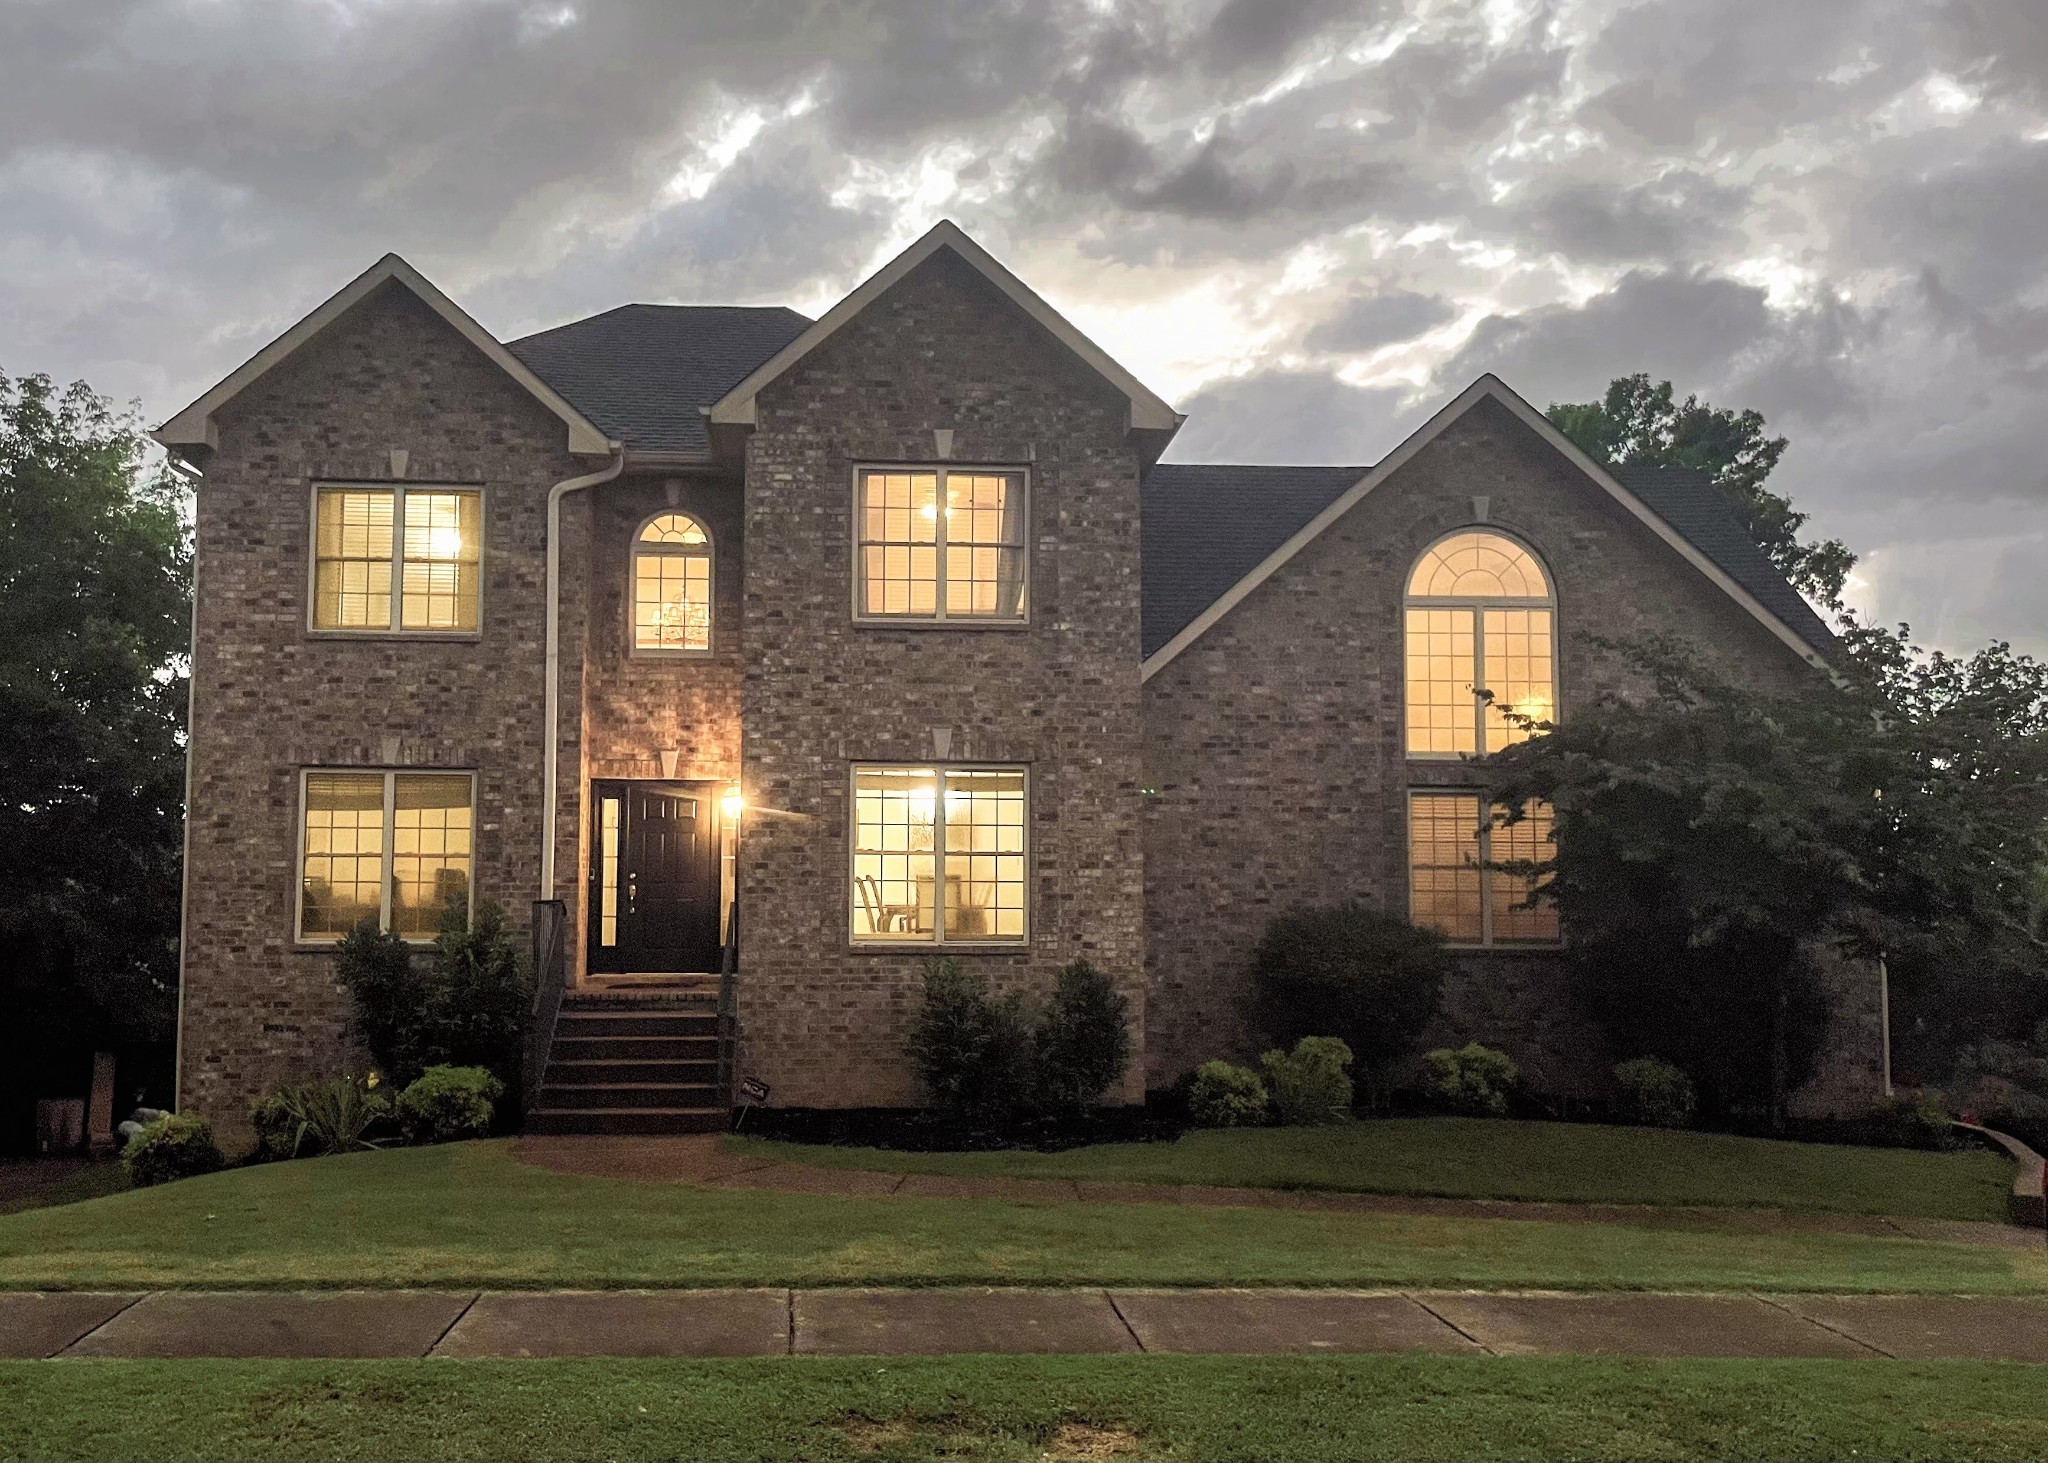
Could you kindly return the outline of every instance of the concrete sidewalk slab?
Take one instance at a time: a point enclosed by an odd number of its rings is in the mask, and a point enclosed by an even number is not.
[[[1892,1356],[1913,1359],[1954,1358],[2048,1363],[2048,1299],[1914,1296],[1803,1296],[1779,1298],[1781,1305]]]
[[[479,1297],[434,1349],[432,1355],[454,1357],[697,1357],[780,1355],[789,1351],[789,1292],[779,1290],[741,1290],[487,1293]]]
[[[1547,1352],[1685,1357],[1871,1357],[1871,1350],[1778,1307],[1749,1296],[1704,1296],[1631,1293],[1592,1295],[1496,1295],[1459,1292],[1418,1294],[1420,1303],[1489,1350],[1504,1354]]]
[[[472,1301],[473,1295],[413,1291],[319,1293],[157,1293],[148,1295],[81,1339],[62,1354],[69,1356],[204,1358],[376,1358],[425,1356]]]
[[[930,1355],[981,1353],[1064,1353],[1137,1351],[1138,1345],[1103,1291],[958,1290],[851,1290],[796,1292],[793,1303],[795,1352],[799,1354],[845,1354]]]
[[[1331,1352],[1395,1352],[1418,1350],[1477,1353],[1481,1348],[1407,1295],[1380,1293],[1228,1290],[1224,1291],[1113,1291],[1114,1303],[1146,1351],[1225,1354]]]
[[[23,1293],[0,1293],[0,1359],[44,1358],[64,1350],[141,1298],[138,1293]]]

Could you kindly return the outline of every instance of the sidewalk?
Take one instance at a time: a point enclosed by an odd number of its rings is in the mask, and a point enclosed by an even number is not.
[[[1840,1233],[2043,1250],[2041,1229],[1963,1220],[1773,1210],[1387,1196],[1357,1193],[1001,1177],[948,1177],[778,1162],[725,1149],[718,1134],[665,1137],[524,1136],[513,1147],[519,1161],[558,1172],[644,1183],[681,1182],[710,1187],[860,1197],[987,1199],[1018,1203],[1095,1202],[1290,1209],[1369,1214],[1631,1225],[1746,1233]]]
[[[881,1355],[1052,1352],[1326,1353],[1423,1351],[1485,1355],[1565,1352],[1670,1357],[1960,1358],[2048,1363],[2048,1298],[1206,1290],[775,1290],[584,1292],[310,1292],[0,1293],[0,1358],[86,1357],[289,1358]]]

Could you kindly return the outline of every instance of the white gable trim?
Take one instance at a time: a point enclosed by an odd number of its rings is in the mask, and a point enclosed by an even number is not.
[[[564,398],[544,382],[471,317],[397,254],[387,254],[152,434],[166,449],[218,448],[218,433],[213,417],[218,410],[279,365],[381,285],[394,280],[415,295],[546,408],[563,421],[568,431],[568,452],[580,455],[608,455],[615,445]]]
[[[755,426],[757,394],[818,347],[886,291],[942,247],[953,251],[1128,399],[1132,430],[1174,431],[1184,419],[950,221],[944,219],[830,309],[806,331],[762,365],[709,409],[712,425]]]
[[[1827,670],[1826,662],[1803,638],[1566,437],[1555,425],[1491,373],[1478,379],[1362,478],[1263,560],[1143,663],[1142,680],[1156,675],[1340,518],[1482,400],[1498,401],[1562,454],[1587,477],[1762,624],[1806,663]]]

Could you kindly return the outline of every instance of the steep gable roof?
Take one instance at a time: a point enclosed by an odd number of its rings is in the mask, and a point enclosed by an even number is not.
[[[940,249],[951,250],[1128,399],[1131,430],[1170,436],[1184,419],[949,220],[943,220],[831,308],[820,319],[748,375],[710,409],[711,426],[751,427],[754,423],[757,394],[811,353],[885,292]]]
[[[1156,541],[1170,547],[1155,584],[1153,562],[1144,562],[1144,677],[1155,675],[1346,512],[1482,400],[1500,403],[1751,614],[1802,659],[1820,668],[1840,649],[1833,634],[1748,537],[1711,484],[1697,474],[1645,467],[1626,470],[1632,485],[1590,458],[1499,378],[1488,375],[1476,381],[1371,470],[1246,468],[1205,470],[1155,465],[1147,483],[1167,472],[1164,488],[1144,498],[1144,512],[1202,513],[1234,500],[1231,534],[1249,536],[1254,542],[1222,550],[1233,564],[1278,534],[1275,528],[1250,528],[1242,505],[1273,491],[1278,522],[1301,521],[1251,566],[1186,618],[1182,617],[1213,581],[1206,571],[1190,567],[1198,556],[1193,537],[1203,529],[1192,522],[1143,526],[1146,550]],[[1249,474],[1233,500],[1231,472]],[[1345,475],[1321,478],[1306,475],[1321,472]]]
[[[188,460],[215,449],[219,441],[213,415],[382,287],[406,288],[566,425],[569,452],[581,455],[608,455],[613,445],[603,432],[406,261],[394,253],[386,255],[270,343],[152,434],[162,446]]]
[[[639,453],[710,454],[703,411],[813,324],[807,317],[785,307],[629,304],[510,342],[507,348],[606,432]]]

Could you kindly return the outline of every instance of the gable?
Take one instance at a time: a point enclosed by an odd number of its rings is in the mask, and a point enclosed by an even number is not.
[[[342,288],[152,434],[157,443],[188,461],[200,462],[218,447],[217,413],[382,289],[397,288],[407,291],[564,424],[568,451],[580,455],[609,455],[614,448],[611,439],[446,296],[396,254],[389,254]]]
[[[1155,456],[1183,419],[951,222],[944,220],[845,297],[815,323],[762,364],[711,407],[708,419],[714,432],[721,428],[743,430],[755,425],[757,395],[842,330],[849,323],[934,254],[947,250],[986,280],[1076,357],[1123,395],[1128,405],[1130,431],[1150,437]]]
[[[1308,515],[1295,529],[1184,621],[1179,618],[1203,591],[1204,576],[1184,567],[1197,531],[1184,517],[1179,525],[1146,525],[1146,545],[1159,541],[1171,549],[1160,591],[1151,589],[1152,564],[1146,562],[1145,678],[1156,674],[1361,501],[1480,403],[1493,401],[1571,464],[1581,478],[1647,527],[1803,661],[1820,668],[1840,649],[1832,633],[1748,537],[1718,494],[1699,474],[1645,467],[1629,471],[1635,489],[1592,460],[1505,384],[1489,374],[1473,384],[1370,470],[1154,467],[1170,473],[1167,489],[1146,498],[1148,512],[1158,507],[1170,515],[1235,502],[1231,533],[1247,530],[1244,504],[1263,501],[1259,486],[1281,482],[1280,473],[1296,473],[1276,502],[1278,524]],[[1277,534],[1277,524],[1248,529],[1239,557]]]

